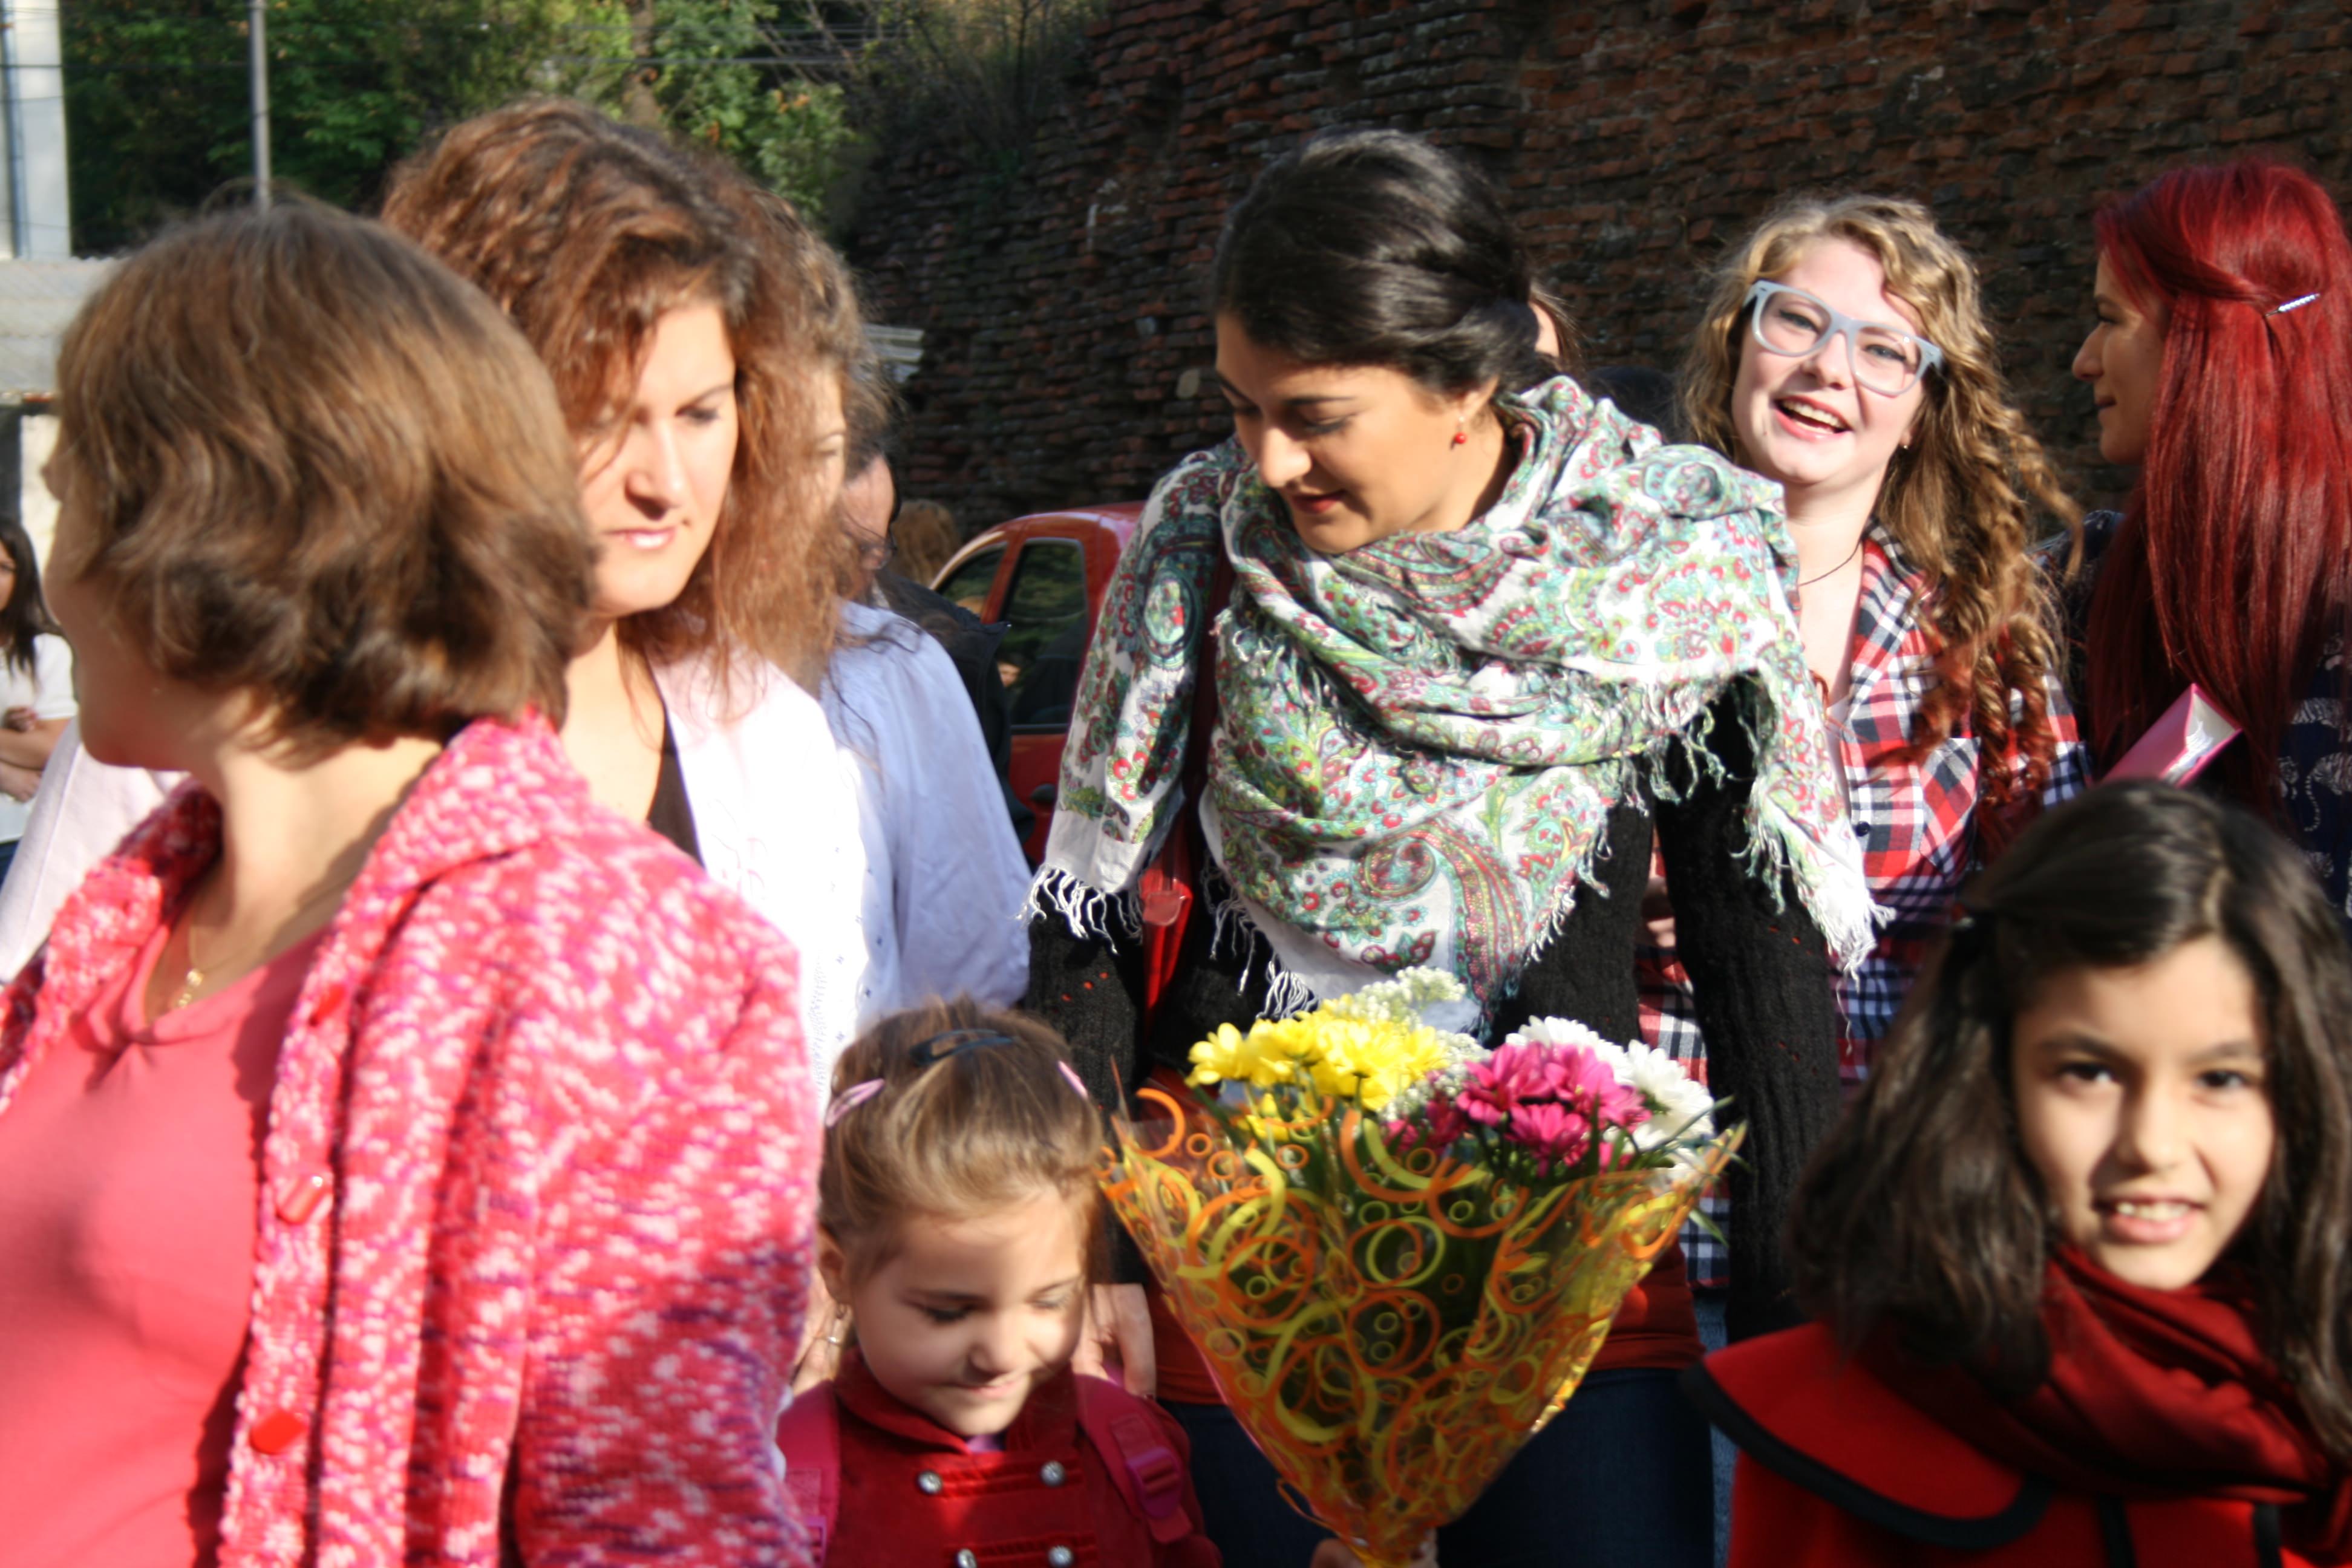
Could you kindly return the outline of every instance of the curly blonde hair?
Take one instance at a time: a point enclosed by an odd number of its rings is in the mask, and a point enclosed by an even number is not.
[[[2046,781],[2056,743],[2046,685],[2060,658],[2047,582],[2032,558],[2034,502],[2074,537],[2068,569],[2080,550],[2080,512],[2010,397],[1982,308],[1975,263],[1918,202],[1886,196],[1801,195],[1780,202],[1718,265],[1706,312],[1682,368],[1678,398],[1689,437],[1742,462],[1731,419],[1732,393],[1747,331],[1746,298],[1756,280],[1782,278],[1821,240],[1843,239],[1874,257],[1886,273],[1886,290],[1918,312],[1921,334],[1943,350],[1943,364],[1927,377],[1909,447],[1896,452],[1883,482],[1875,513],[1930,585],[1929,628],[1940,645],[1937,682],[1921,705],[1907,752],[1916,759],[1944,741],[1966,715],[1990,754],[2011,762],[1986,771],[1985,797],[1996,806],[2036,795]]]

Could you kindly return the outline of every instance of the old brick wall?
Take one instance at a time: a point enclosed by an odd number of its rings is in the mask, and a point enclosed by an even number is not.
[[[870,175],[848,246],[881,321],[925,330],[925,363],[908,386],[907,493],[948,500],[969,528],[1048,505],[1140,496],[1172,459],[1228,430],[1213,391],[1192,375],[1214,357],[1198,293],[1221,216],[1265,160],[1328,124],[1384,124],[1423,132],[1479,157],[1507,191],[1548,278],[1571,306],[1594,362],[1674,365],[1693,320],[1702,270],[1775,196],[1796,187],[1867,188],[1919,196],[1979,258],[2018,398],[2087,500],[2115,500],[2120,478],[2098,466],[2088,400],[2066,370],[2088,321],[2092,208],[2174,164],[2267,150],[2309,168],[2342,197],[2351,191],[2352,0],[2184,0],[2180,3],[2001,0],[1627,0],[1601,5],[1483,0],[1115,0],[1065,105],[1013,163],[915,143],[887,153]]]

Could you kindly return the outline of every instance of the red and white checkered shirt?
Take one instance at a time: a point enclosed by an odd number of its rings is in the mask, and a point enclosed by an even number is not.
[[[1850,689],[1843,714],[1831,715],[1843,765],[1851,823],[1860,841],[1874,898],[1893,915],[1874,952],[1838,985],[1842,1016],[1841,1069],[1850,1087],[1859,1081],[1981,855],[1975,819],[1984,761],[1966,714],[1949,736],[1921,760],[1903,757],[1918,710],[1937,683],[1937,641],[1921,612],[1926,575],[1909,566],[1892,535],[1875,522],[1865,535]],[[1643,1037],[1705,1076],[1705,1044],[1697,1027],[1687,973],[1670,950],[1647,948],[1639,960]],[[2090,761],[2056,671],[2048,678],[2047,699],[2057,745],[2041,802],[2045,808],[2082,792],[2090,783]],[[1694,1225],[1683,1237],[1694,1284],[1722,1283],[1727,1260],[1721,1244]],[[1727,1212],[1719,1194],[1706,1199],[1701,1209],[1720,1226]]]

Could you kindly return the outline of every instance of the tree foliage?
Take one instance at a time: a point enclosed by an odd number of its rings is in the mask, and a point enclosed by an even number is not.
[[[759,0],[267,0],[273,177],[339,205],[372,205],[392,167],[436,129],[530,90],[572,95],[719,147],[764,182],[813,210],[819,208],[854,140],[837,85],[806,82],[778,58],[778,5]],[[76,0],[62,9],[75,246],[81,255],[120,250],[251,172],[246,0]]]

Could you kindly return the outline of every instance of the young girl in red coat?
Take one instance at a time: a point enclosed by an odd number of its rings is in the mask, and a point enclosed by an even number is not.
[[[1102,1137],[1098,1114],[1050,1030],[961,1000],[898,1014],[873,1028],[839,1058],[827,1122],[818,1213],[820,1272],[848,1316],[837,1375],[801,1394],[779,1425],[789,1489],[821,1563],[842,1568],[1032,1568],[1102,1564],[1218,1568],[1220,1555],[1202,1535],[1182,1429],[1155,1405],[1071,1369],[1100,1210],[1093,1174]]]
[[[2352,1562],[2352,963],[2339,925],[2297,854],[2246,813],[2159,784],[2108,785],[2042,818],[1965,900],[1967,912],[1913,997],[1876,1071],[1807,1174],[1791,1224],[1799,1288],[1817,1323],[1719,1352],[1685,1378],[1692,1393],[1742,1448],[1733,1500],[1733,1568],[1888,1564],[2281,1565]]]

